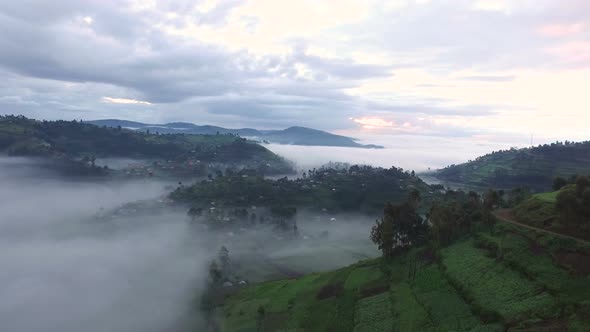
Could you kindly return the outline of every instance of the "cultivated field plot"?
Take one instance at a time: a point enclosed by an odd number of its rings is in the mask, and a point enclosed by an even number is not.
[[[498,224],[492,232],[478,233],[440,250],[438,259],[427,259],[420,249],[415,249],[388,261],[381,259],[366,260],[335,271],[311,274],[294,279],[268,282],[250,286],[227,298],[219,318],[225,331],[254,331],[261,326],[267,331],[501,331],[511,328],[537,330],[543,328],[558,330],[567,329],[585,331],[590,327],[589,307],[590,285],[587,274],[566,264],[562,252],[586,252],[580,248],[546,234],[540,235],[518,226]]]

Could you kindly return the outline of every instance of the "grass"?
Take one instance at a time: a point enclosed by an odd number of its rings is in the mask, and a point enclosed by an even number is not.
[[[544,196],[544,194],[540,196],[536,195],[526,200],[513,209],[513,213],[516,220],[519,222],[542,228],[545,227],[545,223],[550,221],[555,218],[556,218],[557,212],[555,208],[555,203],[550,201],[550,195]]]
[[[528,280],[518,272],[498,263],[492,258],[487,255],[485,251],[474,247],[472,241],[464,241],[443,250],[443,264],[449,277],[473,302],[490,316],[498,315],[506,322],[517,320],[529,314],[539,315],[543,317],[547,316],[556,303],[555,299],[545,291],[537,284]]]
[[[468,330],[480,324],[479,318],[472,313],[470,307],[451,285],[440,270],[438,266],[431,265],[419,270],[413,283],[413,291],[416,298],[426,310],[434,325],[443,330],[456,330],[461,331]]]
[[[556,297],[560,305],[571,304],[590,298],[590,289],[587,278],[573,275],[568,271],[559,265],[555,258],[551,247],[542,246],[536,238],[531,239],[527,233],[519,234],[512,231],[500,232],[493,236],[485,234],[480,236],[484,242],[493,243],[497,246],[496,253],[501,256],[501,260],[512,269],[520,273],[528,279],[541,286]],[[562,243],[555,248],[561,249],[569,245]]]
[[[573,185],[568,185],[558,191],[537,194],[517,205],[512,211],[515,220],[532,226],[584,240],[590,241],[590,228],[585,225],[575,225],[570,223],[566,220],[564,220],[557,209],[557,198],[560,192],[564,190],[574,190]]]
[[[369,260],[333,272],[313,274],[294,280],[288,280],[263,283],[247,288],[228,298],[224,307],[223,327],[227,332],[256,326],[257,308],[263,305],[269,318],[266,326],[274,330],[302,328],[306,331],[398,331],[449,330],[466,331],[480,324],[478,318],[472,314],[468,305],[447,281],[436,265],[429,265],[419,270],[415,279],[392,283],[390,288],[387,274],[381,269],[380,260]],[[318,293],[324,286],[342,284],[342,293],[326,299],[318,299]],[[401,274],[406,275],[408,260],[398,260],[387,264],[389,268]],[[379,294],[363,297],[363,289],[378,289]],[[284,317],[282,321],[272,319],[278,315]]]
[[[434,331],[435,327],[426,310],[417,300],[410,286],[406,281],[398,284],[393,285],[391,289],[391,296],[393,300],[394,318],[394,323],[395,331]]]
[[[376,332],[380,331],[385,332],[389,332],[393,331],[393,326],[394,320],[392,314],[392,306],[389,293],[386,292],[381,294],[359,300],[355,305],[354,328],[354,332]]]
[[[414,250],[389,261],[380,259],[366,260],[335,271],[310,274],[297,279],[268,282],[252,285],[226,298],[223,308],[222,323],[223,331],[256,331],[258,307],[263,306],[266,312],[262,325],[266,331],[502,331],[508,328],[536,328],[546,326],[568,326],[573,330],[589,330],[590,323],[590,282],[586,276],[575,276],[558,264],[553,254],[557,250],[581,250],[546,234],[542,235],[517,226],[500,224],[491,232],[482,233],[442,249],[438,262],[416,261],[418,250]],[[330,296],[317,296],[327,289],[332,289]],[[414,277],[410,272],[414,263],[417,267]]]
[[[557,200],[557,196],[559,193],[559,191],[552,191],[554,192],[549,192],[537,194],[536,193],[533,197],[540,200],[544,202],[553,203],[555,203]]]
[[[362,267],[352,270],[345,282],[344,288],[348,290],[358,290],[362,286],[383,278],[384,276],[377,265],[370,265],[372,266]]]

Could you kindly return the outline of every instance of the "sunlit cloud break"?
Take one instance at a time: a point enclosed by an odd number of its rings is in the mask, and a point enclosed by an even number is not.
[[[356,123],[360,124],[363,128],[368,129],[375,129],[380,128],[391,127],[395,126],[393,121],[387,121],[383,119],[379,118],[371,117],[372,118],[367,117],[363,117],[361,118],[352,118],[352,120]]]
[[[123,98],[103,97],[103,102],[107,103],[126,104],[137,104],[152,105],[150,102],[133,99]]]

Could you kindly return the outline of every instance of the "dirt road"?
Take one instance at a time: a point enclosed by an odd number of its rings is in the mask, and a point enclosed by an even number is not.
[[[557,233],[552,231],[528,225],[514,220],[511,209],[500,209],[493,212],[494,215],[501,221],[516,225],[539,232],[553,235],[554,236],[564,238],[571,239],[577,242],[585,245],[590,246],[590,242],[573,236]]]

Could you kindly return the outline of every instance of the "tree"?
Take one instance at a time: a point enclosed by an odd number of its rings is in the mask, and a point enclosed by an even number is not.
[[[408,198],[407,201],[411,206],[413,209],[417,209],[419,207],[421,200],[421,195],[419,191],[415,189],[408,194]]]
[[[556,208],[559,213],[561,222],[565,225],[573,225],[578,224],[578,220],[579,216],[578,211],[578,202],[576,192],[573,188],[569,188],[565,190],[561,190],[557,196],[556,203]]]
[[[508,193],[507,206],[510,207],[514,207],[530,197],[531,197],[531,193],[529,189],[525,187],[518,187],[513,189]]]
[[[577,196],[581,197],[586,189],[590,188],[590,180],[587,178],[589,177],[581,176],[577,178],[575,183],[576,185],[576,192]]]
[[[431,226],[430,232],[433,243],[435,247],[441,247],[449,244],[454,236],[454,234],[457,230],[457,224],[458,218],[456,209],[456,205],[451,203],[447,204],[441,202],[437,202],[432,207],[429,213],[429,219]]]
[[[377,244],[379,250],[381,250],[384,257],[389,257],[393,256],[394,244],[393,237],[393,231],[392,220],[388,218],[383,217],[376,220],[376,224],[372,228],[370,237],[373,243]]]
[[[485,209],[489,211],[491,211],[499,205],[500,201],[500,196],[496,190],[490,189],[484,195],[484,200],[483,204]]]
[[[188,212],[187,214],[190,216],[192,221],[195,221],[197,218],[202,216],[203,209],[201,208],[191,207]]]
[[[222,246],[218,254],[218,258],[221,264],[221,269],[222,273],[227,274],[229,271],[231,262],[228,249],[224,246]]]
[[[257,311],[257,331],[260,332],[264,331],[265,310],[266,309],[262,306],[259,306],[258,310]]]
[[[582,204],[582,212],[586,219],[586,222],[590,222],[590,188],[588,188],[583,191],[581,198]]]
[[[210,282],[214,285],[218,285],[221,283],[222,277],[222,273],[218,267],[217,263],[214,261],[210,264],[209,269],[209,274]]]
[[[556,177],[553,182],[553,183],[552,187],[554,191],[557,191],[566,186],[568,182],[567,181],[565,178],[561,177]]]
[[[395,204],[387,203],[384,208],[383,217],[377,220],[371,231],[371,240],[376,244],[382,252],[384,257],[390,257],[394,255],[398,252],[423,243],[426,237],[427,226],[417,212],[420,200],[420,195],[418,191],[414,191],[410,193],[406,202],[399,204]]]
[[[271,207],[271,214],[275,220],[274,221],[276,224],[286,229],[288,225],[287,222],[292,220],[297,213],[297,209],[294,207],[289,207],[280,205],[276,205]]]

